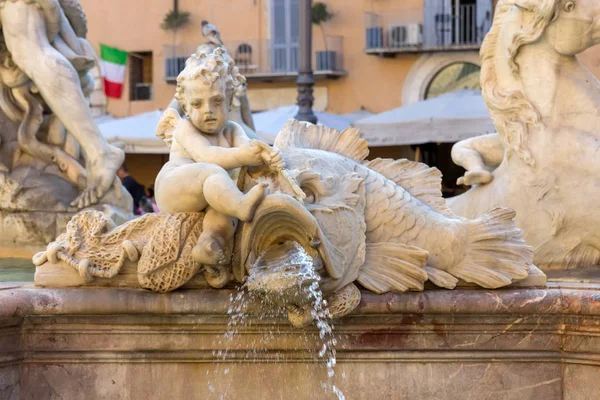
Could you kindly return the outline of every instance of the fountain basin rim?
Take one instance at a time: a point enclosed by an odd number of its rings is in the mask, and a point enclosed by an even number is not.
[[[453,291],[435,290],[397,294],[393,293],[378,295],[363,290],[361,304],[348,316],[392,314],[461,314],[468,315],[497,314],[518,315],[522,314],[600,316],[600,284],[550,283],[546,288],[483,290],[458,289]],[[36,315],[187,315],[227,315],[230,295],[236,292],[231,290],[181,290],[164,294],[158,294],[138,289],[112,288],[61,288],[57,289],[26,287],[16,288],[0,289],[0,320],[15,319]]]

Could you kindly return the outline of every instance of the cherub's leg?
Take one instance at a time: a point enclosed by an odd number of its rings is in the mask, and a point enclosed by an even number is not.
[[[501,163],[504,153],[504,148],[498,134],[490,134],[476,137],[461,141],[455,144],[452,149],[451,155],[454,163],[466,169],[467,171],[464,176],[458,179],[457,183],[468,185],[489,183],[493,179],[493,175],[486,169],[486,166],[495,167]]]
[[[237,224],[237,221],[233,218],[220,213],[209,207],[206,212],[203,222],[203,229],[197,243],[192,252],[192,258],[204,266],[205,272],[205,277],[208,283],[213,287],[219,288],[224,286],[229,280],[229,278],[226,267],[231,262],[231,253],[233,245],[233,238]]]
[[[43,14],[35,7],[36,3],[28,3],[23,1],[9,2],[4,3],[0,13],[4,38],[14,62],[36,85],[45,101],[81,146],[86,161],[87,175],[87,187],[73,203],[73,206],[86,207],[95,203],[109,190],[116,181],[116,171],[123,164],[124,152],[108,144],[94,123],[81,88],[78,74],[69,61],[51,46],[47,38],[46,25]]]
[[[216,210],[224,214],[236,217],[238,219],[245,222],[252,219],[256,208],[265,196],[266,184],[260,183],[252,188],[245,194],[238,189],[237,185],[225,171],[221,169],[224,173],[214,174],[207,178],[204,184],[204,194],[208,204]]]
[[[222,214],[234,217],[243,221],[251,219],[257,206],[264,197],[266,188],[264,184],[256,185],[245,194],[240,191],[235,183],[224,169],[213,164],[199,163],[192,163],[174,167],[165,166],[157,178],[155,189],[155,194],[159,209],[165,212],[193,212],[202,211],[209,205],[215,210]]]

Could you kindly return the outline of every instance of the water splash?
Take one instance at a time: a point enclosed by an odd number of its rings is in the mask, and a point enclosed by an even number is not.
[[[327,307],[327,301],[323,299],[323,295],[319,285],[319,277],[308,286],[309,287],[304,289],[312,303],[311,315],[316,326],[319,330],[319,337],[322,342],[322,347],[317,356],[326,361],[327,373],[330,381],[335,375],[335,367],[337,362],[335,349],[337,342],[334,336],[333,331],[334,327],[330,312]],[[338,397],[338,400],[344,400],[345,398],[341,390],[334,385],[329,384],[333,393]]]
[[[231,295],[228,313],[230,317],[224,339],[232,345],[239,331],[250,327],[254,318],[270,327],[259,341],[251,343],[243,350],[245,360],[256,359],[268,340],[277,340],[281,318],[293,314],[309,323],[312,322],[318,330],[320,347],[314,358],[323,361],[327,371],[327,379],[319,385],[326,391],[333,394],[340,400],[346,399],[341,390],[332,384],[336,363],[336,340],[334,336],[334,325],[325,299],[319,285],[321,278],[319,274],[320,260],[313,260],[300,245],[292,242],[287,242],[274,249],[270,249],[261,255],[250,270],[250,275],[244,284],[239,287],[236,293]],[[230,346],[225,346],[226,350],[217,351],[214,355],[223,361],[240,356],[230,351]],[[308,333],[305,333],[304,340],[309,341]],[[276,354],[275,359],[279,360],[280,354]]]

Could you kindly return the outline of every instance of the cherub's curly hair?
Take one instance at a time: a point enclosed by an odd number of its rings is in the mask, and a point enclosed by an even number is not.
[[[245,85],[246,79],[240,73],[226,53],[224,49],[220,48],[216,48],[210,53],[203,52],[192,54],[190,58],[186,61],[186,65],[184,69],[178,76],[175,97],[183,107],[185,103],[185,82],[198,79],[210,86],[215,82],[220,79],[226,90],[227,99],[230,104],[234,91],[241,86]]]

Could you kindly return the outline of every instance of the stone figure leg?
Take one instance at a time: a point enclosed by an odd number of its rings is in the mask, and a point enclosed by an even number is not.
[[[243,221],[248,221],[252,219],[256,208],[265,195],[266,184],[256,185],[245,194],[239,190],[236,184],[224,169],[216,165],[204,163],[192,163],[181,165],[176,165],[169,162],[163,168],[158,175],[155,186],[155,195],[159,209],[164,212],[197,212],[205,210],[208,205],[219,213],[233,217]]]
[[[181,165],[169,162],[163,168],[158,175],[155,186],[155,195],[159,209],[164,212],[197,212],[206,210],[203,225],[203,230],[192,252],[192,258],[204,266],[206,280],[212,286],[217,288],[222,287],[229,281],[229,276],[225,267],[230,262],[233,237],[236,227],[236,218],[245,221],[251,219],[258,204],[265,196],[265,185],[261,184],[255,186],[246,194],[242,193],[225,170],[213,164],[199,163],[192,163]]]
[[[104,139],[94,122],[82,91],[78,74],[69,61],[53,48],[47,37],[45,20],[42,12],[35,7],[35,3],[28,4],[23,1],[11,2],[4,2],[0,15],[5,42],[14,62],[33,82],[45,101],[81,146],[86,163],[87,177],[86,188],[72,204],[79,208],[87,207],[97,202],[114,185],[118,185],[117,170],[123,163],[124,153],[119,149],[109,145]]]
[[[504,147],[498,135],[499,134],[488,134],[464,140],[457,143],[453,146],[451,154],[453,162],[467,170],[464,176],[458,179],[457,184],[471,185],[488,183],[493,179],[493,175],[486,167],[494,168],[501,164],[504,154]]]
[[[219,288],[224,286],[229,280],[226,266],[230,265],[233,245],[233,238],[237,224],[237,220],[221,213],[210,207],[206,211],[203,223],[203,229],[197,243],[192,252],[192,258],[204,266],[204,274],[207,281],[212,287]]]

